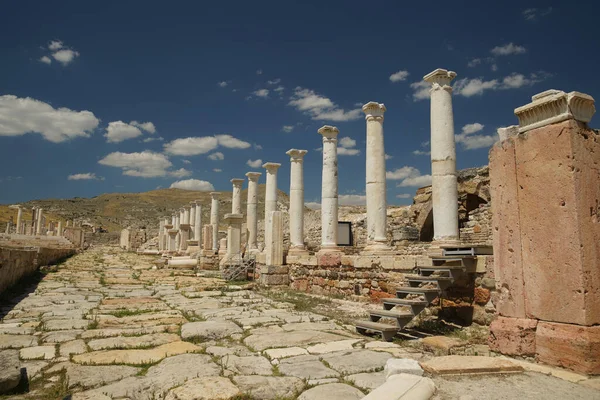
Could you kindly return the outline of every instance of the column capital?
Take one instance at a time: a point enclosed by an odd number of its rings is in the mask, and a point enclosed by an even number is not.
[[[211,199],[214,200],[218,200],[218,198],[219,192],[210,192]]]
[[[267,171],[274,174],[281,165],[280,163],[266,162],[268,163],[263,164],[263,168],[267,169]]]
[[[322,135],[323,136],[323,140],[328,139],[335,139],[339,133],[339,132],[338,128],[334,126],[324,125],[324,126],[318,129],[318,133]]]
[[[434,88],[436,84],[442,87],[449,86],[450,82],[458,75],[454,71],[450,71],[440,68],[439,68],[424,76],[423,79],[427,82],[431,83]]]
[[[244,179],[236,178],[230,180],[234,187],[237,186],[241,187],[244,181]]]
[[[256,182],[262,174],[263,173],[257,172],[248,172],[244,175],[247,176],[249,181],[251,181]]]
[[[365,119],[368,120],[375,118],[383,119],[383,113],[387,110],[384,104],[371,101],[363,105],[362,110],[365,114]]]
[[[306,150],[291,149],[286,152],[286,154],[290,156],[292,162],[293,161],[302,161],[304,156],[306,155],[308,151]]]

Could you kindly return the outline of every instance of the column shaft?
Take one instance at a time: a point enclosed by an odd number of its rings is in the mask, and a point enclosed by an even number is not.
[[[247,210],[247,219],[248,241],[247,250],[257,250],[257,237],[258,223],[257,214],[258,180],[261,174],[257,172],[249,172],[245,174],[248,178],[248,187]]]
[[[202,241],[202,231],[201,233],[202,225],[201,208],[201,204],[198,202],[196,202],[195,207],[194,231],[194,240],[197,240],[199,248],[200,248]]]
[[[18,208],[17,216],[16,229],[15,233],[20,234],[24,233],[21,231],[22,215],[23,211],[21,207]]]
[[[213,245],[212,250],[217,251],[219,247],[218,239],[219,221],[219,201],[217,197],[218,193],[216,192],[211,192],[211,213],[210,222],[213,227]]]
[[[290,157],[291,166],[290,173],[290,198],[289,217],[290,239],[290,252],[293,249],[304,249],[304,191],[303,168],[303,158],[307,151],[305,150],[290,149],[287,153]]]
[[[337,128],[329,126],[324,126],[317,131],[323,136],[323,157],[322,180],[322,196],[321,205],[322,233],[321,248],[336,248],[338,236],[337,232],[338,218],[338,179],[337,156],[337,136],[339,132]]]

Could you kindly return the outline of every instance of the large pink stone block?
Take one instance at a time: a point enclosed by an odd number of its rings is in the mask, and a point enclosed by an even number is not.
[[[600,139],[596,133],[579,122],[570,120],[532,130],[514,139],[515,149],[519,223],[526,317],[542,320],[583,325],[600,324],[600,224],[598,220],[598,211],[600,196]],[[495,197],[494,205],[499,201]]]
[[[493,231],[494,263],[494,272],[495,278],[500,284],[496,307],[499,314],[503,316],[525,318],[525,299],[521,250],[521,233],[519,217],[519,206],[517,194],[518,190],[516,173],[515,142],[509,139],[497,144],[491,149],[489,157],[490,175],[490,192],[493,200],[492,205],[493,215],[492,219]]]
[[[600,374],[600,326],[585,327],[576,325],[544,322],[539,322],[536,333],[536,347],[537,357],[539,361],[549,364],[564,367],[575,371],[587,374]]]
[[[489,344],[490,350],[508,355],[521,355],[533,356],[536,352],[536,328],[539,322],[533,319],[519,318],[509,318],[500,316],[490,324],[490,329]]]

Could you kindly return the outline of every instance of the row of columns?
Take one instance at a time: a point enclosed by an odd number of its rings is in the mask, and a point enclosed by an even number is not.
[[[169,217],[164,217],[159,220],[159,240],[158,247],[159,251],[176,252],[185,251],[192,240],[195,246],[197,240],[199,246],[202,237],[201,228],[201,205],[200,201],[193,201],[188,205],[181,208],[180,210]]]
[[[456,77],[456,73],[442,69],[437,69],[423,78],[431,84],[431,147],[434,237],[434,241],[452,243],[459,239],[458,217],[458,200],[454,127],[450,82]],[[370,101],[362,107],[366,122],[366,183],[367,239],[366,253],[390,252],[387,234],[386,172],[383,122],[386,105]],[[318,130],[323,142],[322,151],[323,159],[322,180],[321,215],[322,230],[321,249],[336,251],[338,244],[338,157],[337,152],[339,131],[337,127],[325,125]],[[306,150],[292,149],[285,153],[290,156],[290,253],[305,251],[304,240],[304,196],[303,157],[307,154]],[[232,179],[232,213],[225,216],[228,223],[228,256],[240,251],[239,233],[243,216],[241,212],[241,194],[243,179]],[[248,172],[247,229],[247,251],[257,251],[257,197],[259,172]],[[266,171],[265,214],[265,227],[269,226],[269,218],[277,209],[277,171],[281,164],[269,162],[263,165]],[[219,207],[218,192],[211,192],[211,202],[212,250],[216,252],[218,248]],[[199,237],[199,226],[195,225],[194,237]],[[181,218],[189,225],[188,215],[184,213]]]
[[[25,208],[17,206],[17,212],[16,221],[14,224],[14,233],[17,234],[40,235],[51,234],[57,236],[62,236],[63,230],[63,225],[62,221],[50,221],[46,228],[46,217],[41,207],[34,207],[31,209],[32,213],[30,222],[26,222],[23,215]],[[8,221],[6,229],[6,234],[11,233],[11,229],[12,221]]]

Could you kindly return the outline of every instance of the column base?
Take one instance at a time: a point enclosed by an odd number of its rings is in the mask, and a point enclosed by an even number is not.
[[[320,266],[337,266],[341,265],[342,257],[344,253],[339,249],[341,248],[337,247],[329,247],[323,248],[317,252],[316,257],[317,255],[317,264]]]
[[[362,255],[391,255],[395,252],[393,248],[385,243],[378,242],[369,243],[360,253]]]
[[[309,255],[309,251],[304,247],[290,247],[287,254],[289,256],[302,256]]]

